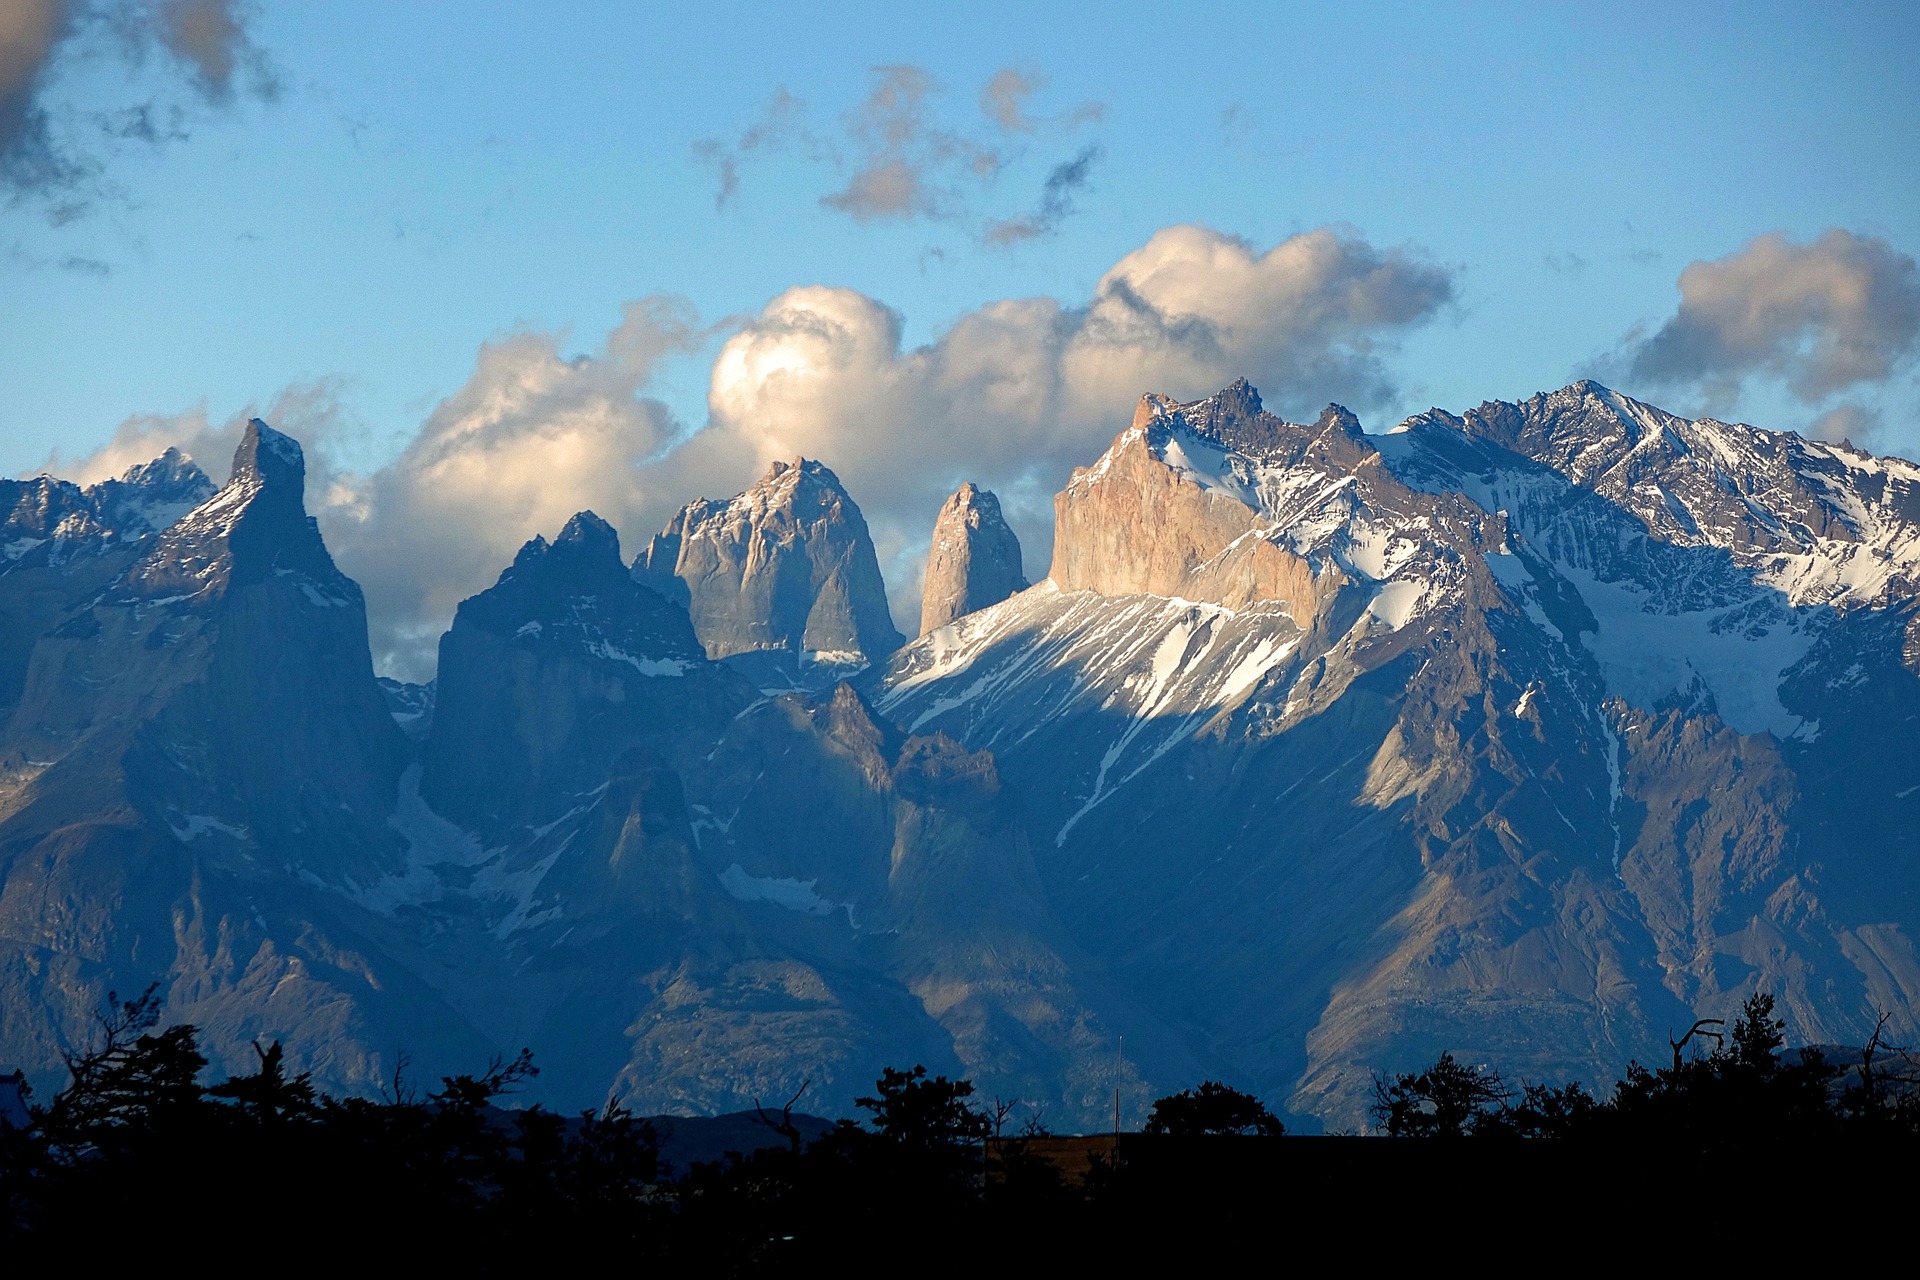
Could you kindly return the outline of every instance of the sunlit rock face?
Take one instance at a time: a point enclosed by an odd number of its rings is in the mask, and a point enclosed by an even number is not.
[[[997,497],[968,481],[943,504],[934,526],[924,584],[920,633],[925,634],[970,613],[983,609],[1027,588],[1018,538],[1003,517]]]
[[[1041,882],[1073,939],[1161,1014],[1191,1019],[1189,1046],[1232,1060],[1250,1085],[1337,1124],[1362,1124],[1369,1073],[1456,1050],[1536,1078],[1610,1080],[1629,1056],[1661,1052],[1666,1024],[1724,1012],[1756,984],[1779,994],[1799,1037],[1828,1042],[1868,1034],[1878,1007],[1915,1026],[1920,885],[1901,725],[1920,711],[1913,665],[1916,466],[1748,427],[1680,419],[1587,382],[1524,402],[1422,416],[1375,438],[1334,407],[1308,425],[1273,418],[1244,383],[1186,405],[1151,396],[1105,454],[1061,492],[1051,581],[918,640],[895,656],[872,689],[876,708],[915,732],[939,731],[996,756],[1001,776],[1027,796]]]
[[[695,630],[710,658],[769,652],[860,666],[891,653],[904,641],[892,621],[871,537],[861,512],[830,468],[809,459],[774,463],[760,482],[733,499],[690,502],[635,560],[634,577],[687,607]]]

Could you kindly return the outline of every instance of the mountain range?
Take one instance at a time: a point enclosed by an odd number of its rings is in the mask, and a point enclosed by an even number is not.
[[[585,510],[458,607],[429,686],[375,676],[360,588],[337,569],[305,504],[301,446],[254,421],[221,488],[175,451],[112,482],[0,481],[0,1055],[51,1085],[106,998],[160,984],[168,1017],[197,1024],[216,1063],[240,1070],[270,1038],[329,1088],[369,1093],[531,1046],[543,1071],[528,1097],[575,1109],[617,1096],[642,1113],[730,1112],[806,1090],[806,1110],[844,1112],[884,1066],[921,1062],[1082,1129],[1208,1076],[1254,1091],[1304,1125],[1361,1126],[1374,1072],[1417,1067],[1446,1049],[1530,1080],[1610,1082],[1630,1058],[1658,1059],[1674,1031],[1768,989],[1801,1042],[1859,1042],[1884,1012],[1896,1039],[1920,1032],[1920,876],[1912,832],[1920,811],[1920,466],[1790,434],[1674,416],[1590,382],[1457,415],[1435,410],[1374,436],[1338,405],[1306,424],[1277,418],[1244,380],[1198,402],[1146,395],[1129,424],[1056,495],[1052,565],[1033,586],[994,494],[963,484],[936,517],[918,638],[896,629],[865,519],[821,461],[782,462],[740,496],[691,502],[628,560],[616,530]]]

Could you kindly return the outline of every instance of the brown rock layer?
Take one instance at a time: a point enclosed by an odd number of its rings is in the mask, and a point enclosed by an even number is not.
[[[1147,594],[1210,601],[1235,609],[1263,601],[1280,601],[1300,621],[1313,616],[1320,601],[1339,587],[1339,573],[1326,573],[1318,583],[1308,562],[1264,536],[1270,523],[1237,497],[1201,487],[1152,454],[1148,439],[1164,402],[1155,396],[1142,399],[1133,423],[1094,466],[1075,470],[1067,486],[1055,498],[1056,531],[1050,579],[1063,591],[1086,590],[1109,596]]]

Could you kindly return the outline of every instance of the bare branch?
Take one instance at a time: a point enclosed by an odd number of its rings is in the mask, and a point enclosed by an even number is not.
[[[1725,1027],[1725,1021],[1721,1019],[1698,1019],[1686,1034],[1676,1041],[1669,1032],[1669,1040],[1673,1053],[1673,1069],[1677,1074],[1682,1068],[1682,1052],[1686,1045],[1697,1035],[1704,1038],[1710,1037],[1715,1040],[1718,1047],[1724,1048],[1725,1040],[1723,1032],[1707,1030],[1708,1027]]]

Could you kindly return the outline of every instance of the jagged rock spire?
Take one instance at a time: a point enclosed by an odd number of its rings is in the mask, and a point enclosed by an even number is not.
[[[945,502],[935,522],[924,588],[920,631],[923,635],[970,613],[989,607],[1028,587],[1018,539],[1003,517],[996,495],[967,481]]]
[[[833,471],[817,461],[797,457],[791,462],[775,461],[760,482],[732,499],[690,502],[635,561],[634,577],[669,598],[685,602],[709,658],[764,651],[830,656],[836,661],[874,661],[896,651],[904,640],[893,624],[876,555],[864,517]]]
[[[215,598],[242,584],[299,574],[324,596],[361,605],[359,588],[338,571],[304,505],[305,463],[300,444],[256,418],[249,422],[234,456],[228,484],[165,530],[152,548],[119,584],[118,590],[133,597]]]

